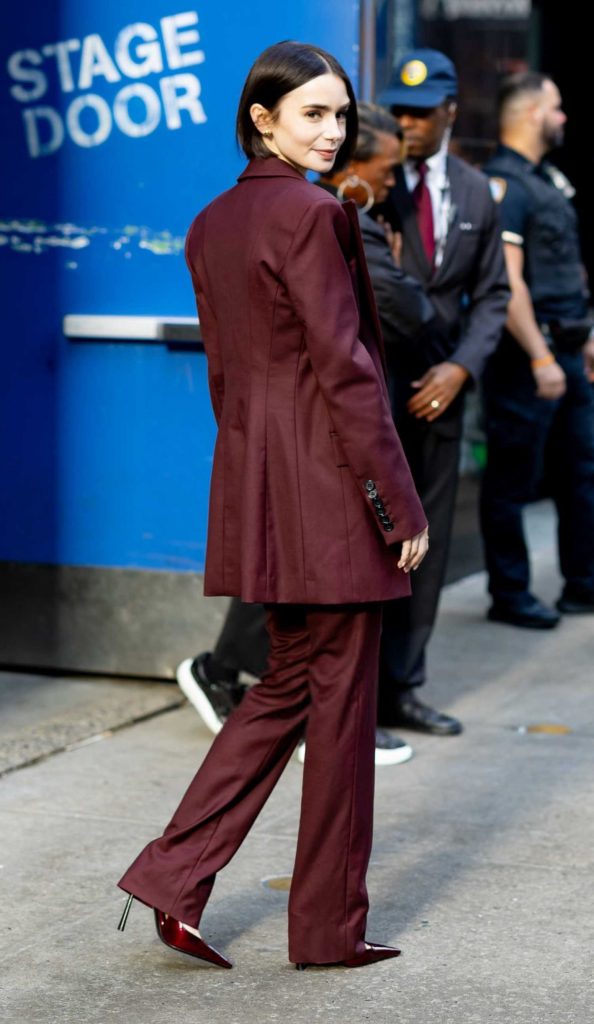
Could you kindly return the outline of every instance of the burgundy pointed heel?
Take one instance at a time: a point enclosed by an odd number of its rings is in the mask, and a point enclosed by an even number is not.
[[[333,964],[320,964],[296,963],[297,970],[303,971],[309,966],[341,966],[349,968],[355,968],[364,966],[401,955],[401,950],[390,946],[367,943],[363,949],[353,957]]]
[[[189,931],[185,925],[170,916],[155,908],[154,911],[157,934],[164,944],[175,950],[220,967],[229,969],[233,967],[232,963],[214,948],[210,946],[200,937]],[[124,930],[130,911],[134,897],[129,893],[117,930]]]
[[[155,909],[155,920],[157,933],[164,944],[171,948],[220,967],[229,969],[233,967],[232,962],[198,936],[187,930],[183,923],[179,922],[170,916]]]

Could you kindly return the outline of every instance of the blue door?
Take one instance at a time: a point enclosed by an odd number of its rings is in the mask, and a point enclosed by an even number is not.
[[[0,242],[4,315],[0,415],[1,488],[0,587],[4,629],[0,662],[76,669],[169,674],[179,653],[172,646],[191,643],[187,602],[194,602],[193,619],[199,619],[197,577],[204,565],[208,490],[214,431],[192,291],[183,256],[184,235],[195,213],[217,193],[233,184],[244,163],[233,140],[237,99],[248,68],[262,48],[284,37],[314,41],[334,52],[357,81],[358,5],[308,0],[289,6],[261,0],[201,4],[189,10],[171,0],[66,0],[53,4],[32,0],[24,18],[14,4],[2,14],[2,112],[7,179],[0,195]],[[125,606],[136,623],[133,658],[125,628],[104,609]],[[189,635],[167,640],[167,630],[187,619]],[[67,627],[75,616],[77,636]]]

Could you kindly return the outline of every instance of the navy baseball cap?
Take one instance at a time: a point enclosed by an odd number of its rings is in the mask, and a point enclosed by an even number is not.
[[[377,102],[386,106],[395,106],[429,108],[437,107],[448,97],[456,97],[458,91],[456,70],[451,60],[439,51],[427,48],[410,51],[404,56],[394,70],[391,80],[377,98]]]

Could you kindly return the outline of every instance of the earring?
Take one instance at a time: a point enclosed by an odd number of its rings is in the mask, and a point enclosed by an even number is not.
[[[271,130],[267,130],[262,132],[263,137],[268,139],[272,138],[272,134],[273,134]]]
[[[360,188],[366,191],[367,199],[364,205],[360,208],[363,213],[368,212],[374,204],[375,200],[374,194],[369,183],[362,179],[357,174],[352,174],[347,177],[339,186],[337,190],[337,198],[341,201],[343,200],[345,191],[348,189],[355,190]]]

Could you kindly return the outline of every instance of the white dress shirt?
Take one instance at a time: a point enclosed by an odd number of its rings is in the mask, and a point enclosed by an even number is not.
[[[449,140],[447,134],[439,151],[424,161],[427,167],[425,182],[430,194],[432,206],[435,244],[435,265],[440,266],[451,217],[451,206],[449,180],[447,174],[447,156]],[[412,193],[420,178],[417,166],[420,161],[406,160],[403,168],[408,191]]]

